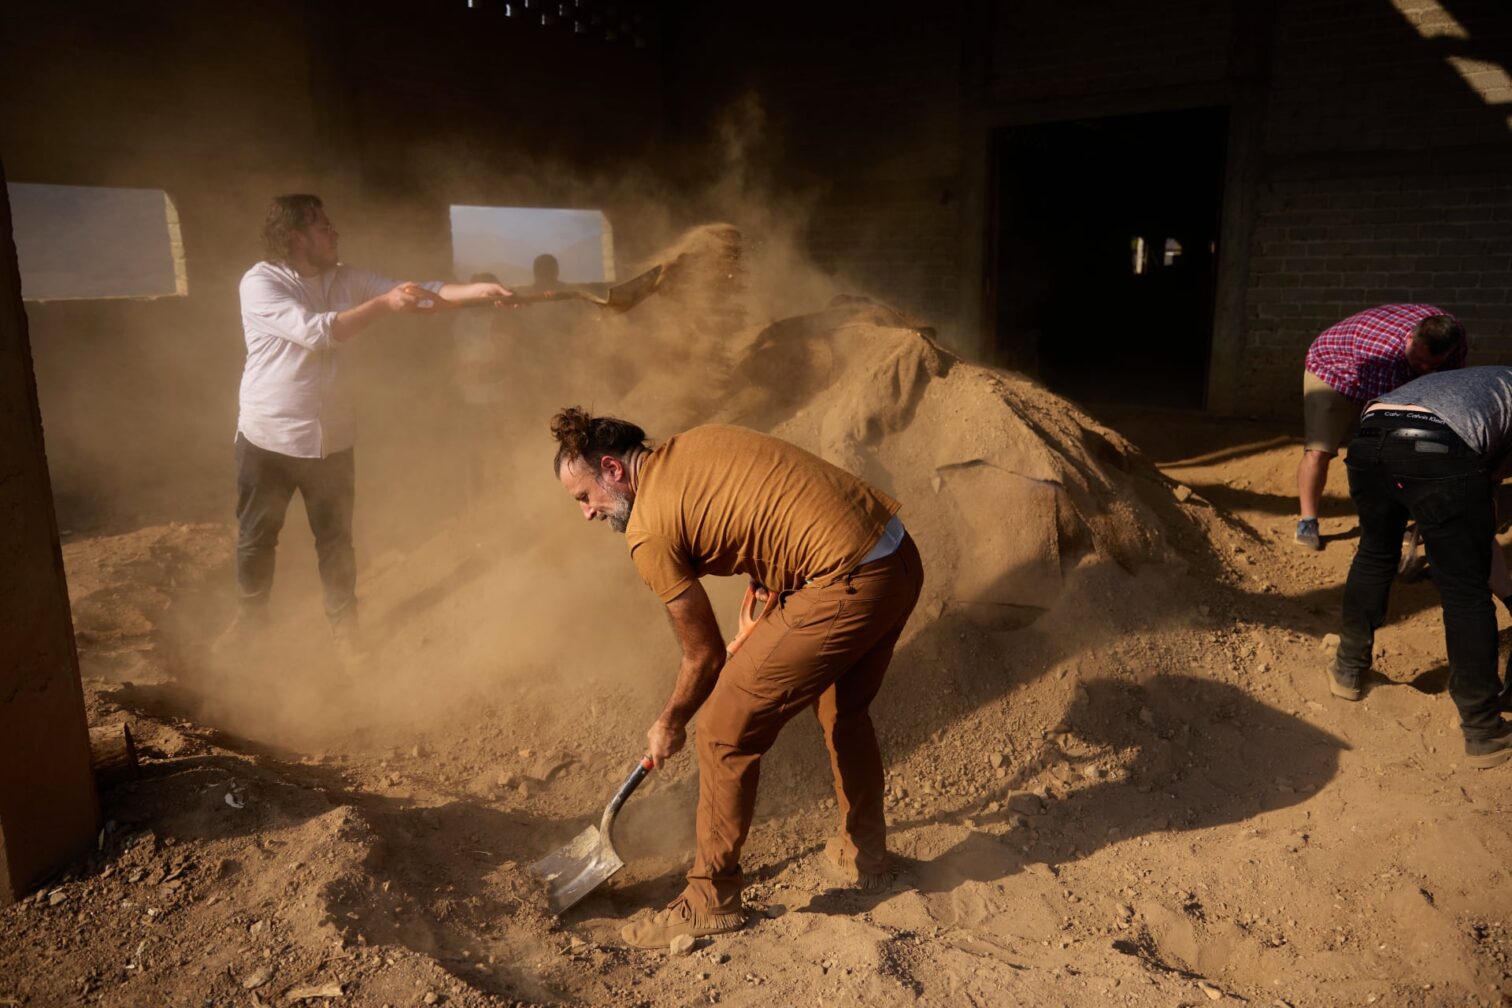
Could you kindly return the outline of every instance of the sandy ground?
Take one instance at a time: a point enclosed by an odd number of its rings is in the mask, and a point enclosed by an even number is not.
[[[131,721],[145,753],[142,777],[103,794],[107,825],[91,853],[31,898],[0,913],[0,1005],[789,1005],[793,1004],[1512,1005],[1512,765],[1481,772],[1463,766],[1432,585],[1398,586],[1368,698],[1352,705],[1327,696],[1321,638],[1334,627],[1356,527],[1337,472],[1324,511],[1325,551],[1309,554],[1289,543],[1296,442],[1278,425],[1148,413],[1107,417],[1177,484],[1171,500],[1192,521],[1169,561],[1128,573],[1108,563],[1078,566],[1066,602],[1020,630],[989,629],[940,609],[915,621],[878,703],[899,884],[871,897],[830,886],[819,851],[834,824],[826,761],[813,724],[799,718],[765,764],[758,823],[746,853],[752,924],[683,956],[624,950],[616,940],[622,918],[676,895],[689,855],[695,774],[687,753],[630,800],[617,832],[627,869],[558,921],[536,909],[522,868],[590,823],[630,766],[662,696],[621,680],[593,634],[594,605],[631,604],[611,590],[584,599],[580,636],[521,643],[509,662],[468,652],[471,589],[509,574],[533,545],[496,521],[461,519],[411,555],[378,559],[363,574],[369,606],[390,629],[379,664],[348,680],[317,645],[270,658],[278,677],[209,677],[203,650],[227,613],[229,529],[213,525],[164,526],[65,544],[92,724]],[[652,605],[632,646],[672,663],[671,636]],[[297,540],[286,545],[288,596],[316,608]],[[399,705],[377,701],[396,675],[434,683]],[[499,673],[447,687],[457,656]],[[567,662],[580,670],[569,687],[543,671]]]

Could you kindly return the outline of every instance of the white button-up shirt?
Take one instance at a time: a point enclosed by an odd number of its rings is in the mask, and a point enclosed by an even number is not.
[[[351,346],[332,337],[332,325],[337,314],[391,290],[397,282],[367,271],[341,264],[316,276],[303,277],[286,264],[263,261],[253,266],[240,282],[240,299],[247,354],[240,388],[238,432],[257,447],[293,457],[322,458],[353,447],[355,440],[354,398],[346,355]],[[444,283],[435,280],[422,286],[437,293]]]

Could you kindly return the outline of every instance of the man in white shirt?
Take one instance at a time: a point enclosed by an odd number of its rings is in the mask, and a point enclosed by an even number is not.
[[[273,580],[277,540],[294,490],[301,492],[315,539],[326,612],[339,645],[347,655],[355,650],[356,615],[355,564],[351,533],[354,491],[354,409],[348,355],[354,336],[386,314],[436,311],[449,307],[448,299],[510,297],[510,291],[496,283],[398,282],[339,263],[338,235],[317,195],[299,194],[275,197],[262,230],[267,258],[253,266],[240,281],[240,298],[247,353],[240,390],[236,451],[238,490],[237,572],[241,603],[233,634],[261,627]]]

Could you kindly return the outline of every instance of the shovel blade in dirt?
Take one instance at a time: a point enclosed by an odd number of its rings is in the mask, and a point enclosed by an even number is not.
[[[621,807],[653,766],[648,755],[637,766],[611,799],[603,814],[600,825],[588,827],[562,847],[531,865],[528,872],[542,885],[547,906],[553,914],[561,914],[622,868],[623,862],[614,847],[612,837],[613,823]]]

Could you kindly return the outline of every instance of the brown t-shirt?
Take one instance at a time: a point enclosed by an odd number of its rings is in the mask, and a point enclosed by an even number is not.
[[[743,574],[775,590],[795,590],[807,582],[828,583],[851,571],[877,541],[900,504],[854,476],[793,445],[740,427],[706,424],[670,438],[642,461],[636,498],[626,532],[631,555],[644,581],[663,602],[671,602],[701,576]]]

